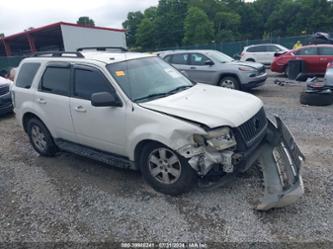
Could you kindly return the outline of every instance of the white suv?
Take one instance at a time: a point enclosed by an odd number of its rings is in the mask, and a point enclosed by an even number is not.
[[[258,45],[253,45],[245,47],[244,48],[241,54],[241,56],[240,60],[242,61],[257,62],[265,64],[272,64],[273,61],[276,53],[283,53],[289,51],[288,49],[278,44],[256,44]]]
[[[43,156],[54,156],[61,151],[71,152],[120,167],[140,170],[145,180],[156,190],[166,194],[177,195],[189,191],[198,180],[203,187],[215,186],[226,178],[245,171],[257,161],[261,162],[266,184],[265,196],[257,208],[263,210],[286,205],[293,202],[304,193],[300,171],[302,155],[288,130],[278,117],[276,126],[266,118],[262,103],[258,98],[246,93],[192,82],[163,60],[155,56],[136,53],[118,52],[101,52],[91,51],[85,52],[42,54],[24,59],[19,66],[12,93],[17,120],[27,133],[35,150]]]

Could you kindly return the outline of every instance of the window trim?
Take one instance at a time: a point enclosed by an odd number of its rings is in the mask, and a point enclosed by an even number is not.
[[[70,97],[72,98],[84,100],[88,101],[92,101],[89,99],[87,99],[79,96],[75,96],[75,74],[75,70],[83,70],[93,72],[97,72],[101,74],[105,79],[108,83],[109,82],[108,86],[110,89],[110,93],[115,93],[121,102],[122,102],[121,99],[117,93],[116,90],[109,79],[106,76],[99,68],[93,66],[81,64],[74,64],[72,68],[72,77]]]
[[[51,63],[45,66],[42,76],[41,76],[38,88],[39,93],[40,92],[57,95],[60,96],[69,97],[71,96],[72,72],[72,68],[70,63],[63,63],[59,62],[61,63]],[[46,72],[49,68],[57,68],[68,69],[69,71],[69,83],[67,91],[67,94],[63,94],[56,92],[49,91],[44,89],[43,88],[44,77]]]

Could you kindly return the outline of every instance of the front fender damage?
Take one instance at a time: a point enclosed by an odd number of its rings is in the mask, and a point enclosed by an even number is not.
[[[296,202],[304,193],[303,183],[300,171],[302,163],[305,159],[289,130],[279,117],[276,116],[276,126],[272,121],[268,120],[267,135],[260,144],[246,160],[245,170],[256,162],[261,166],[264,179],[264,195],[260,200],[255,209],[265,211],[274,208],[284,207]],[[177,150],[178,153],[187,158],[190,165],[197,171],[199,176],[204,177],[216,165],[221,165],[224,172],[232,176],[237,172],[237,163],[241,160],[240,155],[230,150],[219,152],[211,148],[205,147],[196,147],[192,145],[188,145]],[[223,185],[222,182],[215,185]],[[243,168],[238,170],[242,172]],[[226,180],[222,177],[222,181]]]

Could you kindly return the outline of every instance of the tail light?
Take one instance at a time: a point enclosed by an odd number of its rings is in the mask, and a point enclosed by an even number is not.
[[[333,68],[333,62],[329,62],[327,66],[327,68]]]

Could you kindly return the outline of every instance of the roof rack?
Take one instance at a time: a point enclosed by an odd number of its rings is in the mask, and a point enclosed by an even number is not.
[[[44,52],[37,52],[32,55],[32,57],[62,57],[71,58],[75,57],[80,58],[84,58],[84,56],[79,52],[75,52],[57,51],[46,51]]]
[[[77,51],[79,52],[85,50],[92,50],[101,51],[114,50],[118,50],[122,52],[127,52],[128,50],[126,48],[122,47],[81,47],[83,48],[78,48]]]

